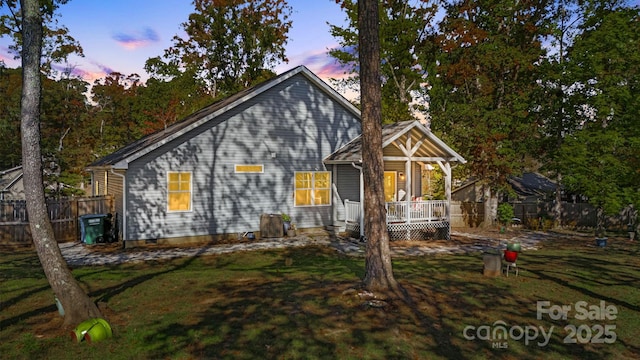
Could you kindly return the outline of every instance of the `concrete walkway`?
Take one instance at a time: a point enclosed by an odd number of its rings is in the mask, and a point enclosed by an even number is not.
[[[320,234],[302,234],[292,238],[282,238],[262,239],[252,242],[246,242],[231,244],[209,245],[194,247],[158,248],[151,248],[118,249],[99,251],[99,247],[113,245],[87,245],[80,243],[61,243],[60,247],[63,255],[69,266],[112,265],[137,262],[230,253],[234,252],[289,248],[317,245],[331,247],[342,253],[352,256],[364,256],[365,244],[354,239],[332,236],[322,233]],[[491,249],[499,249],[506,248],[507,240],[499,240],[472,234],[452,232],[452,235],[462,236],[474,240],[467,244],[435,245],[391,247],[392,256],[398,257],[411,256],[422,256],[436,254],[453,254],[476,253]],[[520,242],[524,250],[535,250],[539,242],[551,236],[545,233],[532,232],[508,240]]]

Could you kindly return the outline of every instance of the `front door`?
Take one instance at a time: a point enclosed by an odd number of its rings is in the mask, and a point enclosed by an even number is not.
[[[397,185],[396,176],[396,171],[384,171],[384,189],[385,201],[388,202],[396,201],[395,197]]]

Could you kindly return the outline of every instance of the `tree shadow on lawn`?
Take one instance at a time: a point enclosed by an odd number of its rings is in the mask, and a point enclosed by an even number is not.
[[[30,249],[20,249],[25,253],[18,258],[14,257],[10,257],[10,263],[5,263],[4,258],[0,263],[0,279],[2,282],[19,279],[22,280],[27,280],[26,277],[37,280],[45,278],[44,272],[35,273],[31,269],[41,267],[39,260]],[[18,293],[11,299],[5,299],[3,295],[0,302],[0,312],[16,304],[25,298],[51,288],[49,286],[45,286],[34,288],[25,284],[26,291],[22,292],[18,289],[11,290]],[[11,319],[5,319],[0,322],[0,329],[11,324]]]
[[[380,308],[371,305],[357,295],[359,282],[364,273],[364,260],[336,253],[328,248],[306,247],[265,252],[272,257],[262,263],[251,263],[252,255],[241,257],[231,254],[205,257],[211,268],[211,281],[191,281],[188,276],[197,257],[158,263],[158,272],[149,264],[150,271],[112,285],[90,291],[91,296],[106,302],[118,299],[123,292],[155,279],[160,281],[155,288],[184,276],[182,283],[154,295],[158,297],[173,296],[162,308],[152,308],[158,300],[139,295],[136,301],[113,315],[121,344],[139,340],[140,353],[152,358],[188,357],[205,358],[461,358],[539,358],[543,357],[597,359],[621,354],[618,348],[590,344],[573,346],[563,343],[565,333],[558,332],[566,323],[536,318],[536,300],[546,300],[556,305],[579,300],[605,300],[636,316],[640,309],[633,301],[611,294],[619,289],[638,288],[637,261],[625,262],[631,252],[625,248],[610,250],[611,260],[602,257],[600,249],[583,249],[560,251],[526,251],[519,257],[520,276],[489,278],[482,276],[482,254],[431,256],[393,259],[395,275],[405,290],[401,298],[392,299]],[[509,327],[517,325],[557,326],[550,342],[545,347],[509,340],[507,349],[494,348],[492,341],[464,338],[464,327],[492,326],[502,320]],[[123,266],[97,270],[82,269],[77,277],[90,288],[91,278],[103,272],[122,271]],[[14,317],[10,325],[43,312],[56,311],[53,305]],[[627,353],[638,354],[640,350],[633,340],[619,337],[616,344],[627,348]],[[239,274],[220,279],[214,278],[223,273]],[[189,302],[184,308],[174,309],[171,305]],[[126,265],[135,274],[138,265]],[[207,267],[198,265],[197,270],[206,271]],[[592,278],[592,272],[603,275]]]
[[[151,324],[143,342],[156,345],[151,351],[151,357],[168,357],[181,352],[196,357],[245,358],[306,358],[461,358],[514,356],[524,358],[543,357],[546,349],[510,343],[509,351],[493,348],[490,341],[469,341],[463,335],[464,326],[490,325],[499,319],[511,324],[525,324],[535,318],[535,300],[512,291],[511,278],[490,279],[483,276],[481,256],[450,256],[394,260],[394,270],[405,290],[402,299],[392,299],[380,308],[371,305],[358,296],[357,286],[364,269],[362,259],[346,258],[336,264],[335,254],[316,254],[313,260],[306,260],[310,255],[300,248],[284,251],[280,262],[262,269],[269,277],[255,277],[237,281],[227,281],[199,291],[200,302],[193,306],[194,312],[169,324],[160,319]],[[579,355],[588,358],[592,357],[587,350]],[[559,347],[559,353],[566,354],[567,350]]]
[[[640,313],[640,306],[612,296],[610,287],[615,286],[628,287],[630,291],[635,291],[640,283],[637,275],[631,275],[632,271],[638,272],[638,265],[605,260],[598,258],[573,254],[563,255],[552,255],[546,254],[542,256],[531,256],[528,260],[528,266],[527,271],[534,275],[539,279],[552,282],[582,294],[587,298],[598,299]],[[570,268],[554,265],[549,264],[570,264]]]
[[[640,323],[640,311],[638,286],[640,286],[640,263],[636,256],[638,251],[635,244],[622,244],[622,246],[610,247],[606,249],[590,246],[551,253],[544,251],[530,253],[527,260],[527,271],[539,281],[556,286],[558,290],[543,300],[549,301],[551,305],[572,305],[568,320],[554,323],[563,327],[568,323],[575,325],[581,323],[575,321],[576,311],[573,307],[577,301],[584,301],[588,310],[595,311],[591,306],[600,308],[602,300],[606,307],[614,305],[617,312],[615,320],[588,320],[585,324],[589,326],[610,324],[618,325],[616,329],[617,336],[615,343],[624,347],[629,354],[636,358],[640,352],[640,347],[637,343],[637,331],[633,336],[633,330],[619,326],[621,319],[627,327],[637,328]],[[594,358],[602,358],[608,349],[600,347],[599,352]],[[568,293],[573,293],[568,302],[565,297]],[[603,316],[598,312],[593,315]]]
[[[24,288],[11,290],[17,294],[10,298],[5,298],[6,293],[0,289],[0,314],[2,314],[0,322],[0,329],[4,329],[44,313],[56,311],[56,307],[53,301],[53,294],[51,291],[51,301],[49,305],[36,308],[30,308],[26,312],[7,317],[7,309],[18,304],[26,299],[30,299],[35,296],[41,293],[51,289],[49,285],[35,287],[31,286],[29,281],[33,280],[37,281],[45,278],[45,273],[41,270],[37,272],[32,269],[41,269],[41,264],[33,249],[24,247],[26,248],[18,248],[18,256],[2,257],[0,279],[2,282],[14,280],[20,280]],[[15,254],[15,249],[11,249],[12,253]],[[2,251],[9,251],[6,247]]]
[[[177,266],[166,267],[165,263],[176,263],[169,260],[163,261],[155,261],[145,262],[147,266],[161,265],[161,270],[134,277],[113,286],[95,289],[90,278],[106,274],[113,270],[118,270],[123,266],[131,266],[127,264],[119,266],[100,266],[96,271],[87,266],[76,267],[74,277],[83,287],[87,293],[99,306],[105,319],[110,322],[115,314],[106,306],[111,298],[125,291],[159,276],[185,268],[207,250],[204,246],[194,257],[187,258],[183,261],[179,261]],[[57,308],[53,300],[53,295],[51,291],[51,301],[50,305],[43,306],[5,318],[0,321],[0,329],[6,328],[27,322],[40,324],[35,328],[28,331],[41,334],[58,335],[67,330],[59,328],[60,324],[58,320]],[[30,288],[26,291],[21,292],[11,299],[3,299],[0,303],[0,310],[4,310],[41,292],[51,290],[47,283],[44,287]],[[38,256],[26,249],[24,258],[12,260],[11,268],[18,269],[28,269],[41,268]],[[3,272],[3,278],[11,277],[13,273],[21,274],[25,271],[16,270],[12,272]],[[40,270],[41,277],[44,278],[44,272]],[[132,266],[139,266],[138,263]]]
[[[455,330],[449,339],[456,345],[461,342],[476,343],[473,347],[468,344],[459,345],[465,358],[471,357],[544,358],[567,358],[594,359],[627,357],[636,358],[640,353],[637,340],[637,329],[639,308],[637,304],[637,287],[640,274],[633,252],[621,249],[619,253],[611,252],[612,261],[602,257],[602,252],[576,251],[564,255],[553,252],[533,251],[524,252],[519,259],[520,276],[486,278],[480,274],[481,262],[479,254],[469,256],[473,261],[461,261],[462,256],[442,257],[437,264],[426,268],[435,270],[425,273],[425,268],[419,271],[428,277],[421,281],[411,279],[412,274],[397,274],[398,278],[412,280],[411,285],[422,294],[412,298],[423,299],[437,309],[437,314],[453,325],[449,328]],[[543,316],[542,320],[537,320],[537,303],[541,300],[549,301],[553,305],[573,304],[584,299],[589,305],[600,305],[600,299],[618,307],[619,317],[613,324],[618,324],[617,337],[614,345],[606,343],[568,344],[564,342],[568,334],[564,327],[568,324],[581,325],[575,321],[556,321]],[[508,342],[508,349],[494,349],[492,341],[466,340],[462,334],[462,326],[455,325],[461,323],[477,327],[487,325],[494,331],[499,320],[509,328],[517,327],[543,327],[549,332],[554,327],[549,343],[542,346],[542,335],[525,345],[524,338],[516,342],[511,337]],[[446,271],[460,266],[477,270],[464,272]],[[612,322],[592,321],[586,325],[602,325]],[[586,274],[579,277],[574,276],[581,269],[587,269]],[[396,274],[403,270],[401,266],[395,266]],[[567,263],[570,271],[560,271]],[[595,281],[589,277],[589,273],[595,274]],[[597,274],[605,272],[604,276],[598,279]],[[592,335],[596,336],[596,328]]]

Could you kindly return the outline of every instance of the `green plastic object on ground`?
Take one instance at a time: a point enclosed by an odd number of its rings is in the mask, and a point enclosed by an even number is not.
[[[112,337],[112,330],[110,326],[106,320],[98,318],[98,323],[91,327],[84,335],[85,341],[89,343],[101,341]]]
[[[71,334],[73,339],[77,342],[81,342],[85,340],[90,343],[99,341],[107,339],[112,337],[112,330],[110,326],[106,320],[101,318],[92,318],[85,321],[80,324],[73,330]]]

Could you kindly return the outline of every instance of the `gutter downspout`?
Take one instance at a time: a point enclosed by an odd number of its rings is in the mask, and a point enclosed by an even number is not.
[[[360,175],[359,177],[360,179],[360,184],[359,188],[360,194],[360,212],[361,210],[360,217],[360,238],[363,239],[364,237],[364,185],[362,167],[361,165],[356,165],[354,161],[350,164],[359,171]]]
[[[126,215],[127,211],[126,186],[126,175],[120,174],[115,172],[113,167],[111,167],[110,172],[114,175],[119,176],[122,180],[122,202],[123,200],[122,209],[123,212],[122,217],[122,234],[123,246],[126,238],[126,220],[127,216]]]

